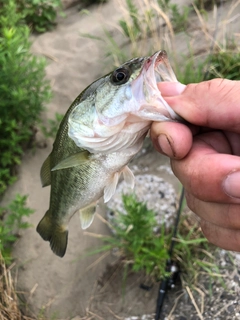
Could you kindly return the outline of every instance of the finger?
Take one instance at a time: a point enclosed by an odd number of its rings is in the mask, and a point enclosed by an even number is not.
[[[161,82],[157,84],[158,86],[159,91],[160,91],[162,96],[166,97],[167,96],[173,96],[181,94],[185,89],[186,87],[186,85],[182,84],[179,82]]]
[[[236,251],[239,252],[240,250],[240,233],[239,231],[220,227],[208,222],[204,220],[201,220],[200,224],[203,233],[208,240],[210,242],[217,246],[222,248],[226,250]]]
[[[185,196],[187,201],[188,207],[202,219],[208,222],[216,225],[223,228],[233,229],[237,230],[238,229],[240,230],[240,204],[227,204],[207,202],[200,200],[192,195],[191,193],[185,192]]]
[[[205,126],[213,128],[238,132],[240,131],[239,122],[240,102],[240,81],[233,81],[225,79],[215,79],[203,82],[196,84],[188,84],[182,94],[171,97],[164,97],[167,103],[173,108],[176,113],[189,122],[198,126]]]
[[[191,193],[197,198],[204,201],[226,203],[240,203],[240,158],[236,156],[231,155],[231,148],[224,134],[220,132],[211,132],[206,134],[202,134],[194,138],[193,146],[187,156],[181,160],[172,159],[171,162],[172,168],[174,173],[182,183],[186,190]]]
[[[190,129],[186,126],[182,124],[178,123],[170,122],[154,122],[151,128],[150,133],[151,138],[153,142],[154,146],[159,152],[164,154],[170,157],[170,158],[181,159],[186,156],[190,149],[192,145],[192,133]]]

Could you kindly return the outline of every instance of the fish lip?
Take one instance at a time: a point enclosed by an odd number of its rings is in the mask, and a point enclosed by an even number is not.
[[[159,93],[159,91],[157,87],[157,83],[162,82],[177,82],[177,79],[175,75],[169,62],[167,54],[165,50],[161,50],[154,53],[154,54],[147,58],[143,66],[142,71],[141,73],[144,79],[145,84],[147,83],[148,86],[155,91],[156,89]]]

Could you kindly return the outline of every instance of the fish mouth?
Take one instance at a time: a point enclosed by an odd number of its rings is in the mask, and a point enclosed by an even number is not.
[[[152,64],[151,65],[154,70],[156,82],[160,82],[164,81],[169,82],[177,82],[177,79],[169,62],[167,54],[165,50],[160,50],[162,51],[157,52],[150,57],[150,60],[152,60]]]
[[[141,74],[142,75],[145,88],[145,94],[147,93],[146,90],[147,88],[148,94],[154,95],[155,90],[157,90],[157,94],[159,94],[159,90],[157,87],[157,83],[162,82],[177,82],[177,79],[175,75],[169,62],[167,54],[165,50],[161,50],[151,55],[153,56],[148,57],[144,63]]]
[[[153,121],[166,121],[180,118],[178,116],[163,98],[157,84],[161,82],[178,82],[173,70],[169,62],[167,54],[165,50],[160,50],[155,53],[149,57],[145,58],[141,71],[138,77],[133,81],[132,86],[132,91],[135,98],[139,103],[140,108],[134,114]]]

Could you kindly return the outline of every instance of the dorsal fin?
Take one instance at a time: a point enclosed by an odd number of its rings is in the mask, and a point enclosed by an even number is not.
[[[47,186],[51,184],[51,176],[50,159],[50,155],[49,155],[44,162],[41,168],[40,174],[42,186],[43,187]]]

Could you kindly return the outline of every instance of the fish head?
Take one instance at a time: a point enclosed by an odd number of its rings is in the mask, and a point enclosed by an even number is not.
[[[133,144],[141,138],[143,140],[150,126],[152,121],[180,120],[180,119],[163,98],[157,86],[158,82],[165,81],[178,82],[169,62],[165,51],[161,50],[148,57],[134,58],[125,63],[104,77],[96,81],[85,90],[80,101],[73,109],[69,116],[68,122],[69,128],[68,133],[70,138],[73,139],[78,146],[86,149],[91,152],[111,152],[120,150],[124,147],[127,148]]]

